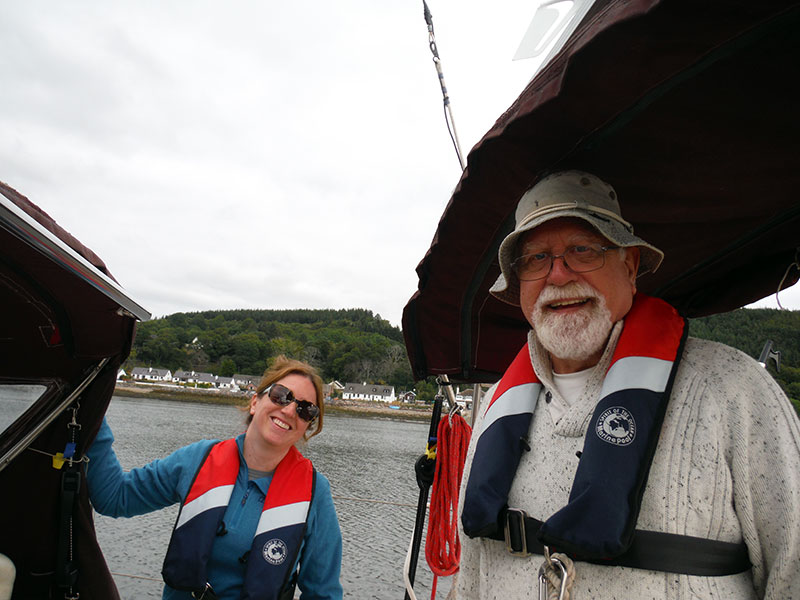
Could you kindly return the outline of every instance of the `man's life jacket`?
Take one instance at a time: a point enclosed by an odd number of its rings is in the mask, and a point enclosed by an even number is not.
[[[541,543],[584,560],[613,558],[625,552],[631,544],[647,479],[688,328],[683,318],[665,301],[638,294],[627,316],[602,387],[601,395],[589,425],[567,505],[548,518],[541,526],[537,536]],[[533,369],[526,343],[503,376],[484,417],[465,493],[462,523],[467,536],[503,539],[503,516],[507,508],[508,495],[525,445],[541,385]]]
[[[292,447],[276,468],[270,484],[248,557],[241,599],[276,600],[284,588],[291,584],[293,567],[301,546],[311,503],[313,499],[316,474],[311,462],[302,456],[296,448]],[[207,566],[216,534],[222,523],[240,468],[239,450],[235,439],[229,439],[214,445],[199,468],[189,492],[184,500],[169,544],[162,571],[164,581],[175,589],[200,592],[208,585]]]

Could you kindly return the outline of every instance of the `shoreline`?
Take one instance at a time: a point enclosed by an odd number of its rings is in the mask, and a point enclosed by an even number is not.
[[[133,384],[117,381],[113,395],[130,398],[149,398],[188,402],[222,404],[243,407],[249,398],[249,394],[227,392],[216,390],[182,388],[175,386],[152,384]],[[331,414],[369,418],[383,418],[429,422],[431,417],[431,406],[404,406],[394,409],[381,403],[370,401],[332,399],[325,402],[325,414]]]

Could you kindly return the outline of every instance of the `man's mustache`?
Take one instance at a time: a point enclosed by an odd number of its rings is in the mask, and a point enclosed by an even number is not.
[[[594,288],[585,283],[573,282],[564,286],[549,285],[542,289],[536,303],[535,308],[540,311],[544,309],[546,305],[550,304],[554,302],[571,298],[582,297],[593,299],[599,299],[600,295]]]

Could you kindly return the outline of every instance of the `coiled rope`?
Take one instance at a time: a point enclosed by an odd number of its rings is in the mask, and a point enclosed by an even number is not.
[[[548,600],[570,600],[576,573],[573,561],[567,555],[560,553],[550,554],[549,550],[545,547],[544,561],[539,572],[540,593],[539,597]]]
[[[435,598],[438,576],[451,576],[458,570],[461,554],[461,549],[458,531],[458,513],[459,493],[467,451],[471,435],[471,428],[457,411],[452,411],[447,417],[442,419],[438,426],[437,457],[430,506],[430,514],[425,549],[426,559],[434,575],[431,598]]]

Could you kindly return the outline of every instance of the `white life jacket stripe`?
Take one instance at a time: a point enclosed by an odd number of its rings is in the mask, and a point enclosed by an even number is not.
[[[541,386],[539,383],[526,383],[509,388],[504,392],[501,398],[491,404],[486,413],[484,419],[481,433],[487,430],[493,423],[502,418],[507,416],[528,413],[533,413],[535,408]]]
[[[639,356],[630,356],[619,359],[609,370],[605,378],[600,396],[604,398],[616,392],[627,389],[644,389],[659,393],[665,391],[674,362],[656,358]]]
[[[275,507],[263,511],[258,524],[255,535],[257,536],[267,531],[275,530],[287,526],[305,523],[310,504],[309,500],[294,503]]]
[[[221,485],[210,490],[186,504],[182,507],[178,521],[175,528],[177,529],[198,515],[208,510],[220,507],[227,507],[234,485]]]

